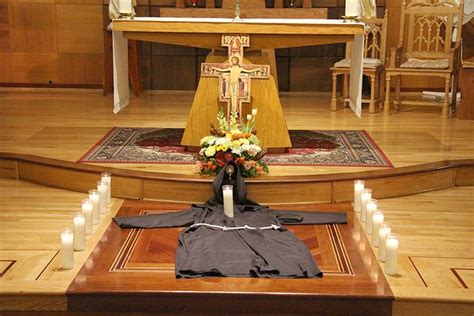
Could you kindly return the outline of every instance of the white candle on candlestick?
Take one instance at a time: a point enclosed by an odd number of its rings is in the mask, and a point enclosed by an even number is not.
[[[101,180],[97,182],[97,190],[99,194],[100,199],[99,200],[99,213],[101,214],[105,214],[107,211],[107,185],[103,182]]]
[[[368,188],[364,188],[362,191],[361,196],[361,215],[360,217],[361,221],[365,223],[366,221],[367,216],[366,207],[367,202],[371,199],[372,195],[372,190]]]
[[[129,14],[127,13],[132,13],[132,0],[119,0],[119,9],[120,13],[124,13]]]
[[[360,0],[346,0],[345,3],[345,16],[359,16],[359,11]]]
[[[102,182],[106,183],[107,187],[107,204],[110,204],[111,202],[111,174],[106,172],[102,173],[101,174],[101,178]]]
[[[92,208],[93,220],[93,224],[95,225],[99,224],[100,220],[99,213],[99,207],[100,199],[99,194],[97,190],[90,190],[89,193],[89,199],[91,202],[93,209]]]
[[[378,257],[379,261],[383,262],[385,261],[386,247],[386,240],[387,236],[391,234],[391,229],[390,225],[382,223],[379,227],[379,244]]]
[[[375,247],[379,246],[379,230],[380,224],[382,224],[384,220],[384,215],[382,211],[380,210],[378,210],[374,212],[373,217],[373,225],[372,242]]]
[[[85,234],[88,235],[92,234],[93,230],[93,207],[92,202],[88,199],[83,199],[82,202],[82,209],[85,219]]]
[[[65,228],[61,230],[61,258],[62,268],[65,269],[72,269],[74,265],[74,255],[73,251],[74,247],[73,245],[74,241],[73,232],[70,228]]]
[[[225,215],[232,218],[234,217],[233,202],[233,186],[231,185],[225,185],[222,187],[223,191],[224,211]]]
[[[386,242],[385,266],[384,272],[388,275],[396,275],[397,273],[398,248],[399,244],[398,238],[394,235],[392,234],[387,237]]]
[[[377,209],[377,200],[373,199],[370,199],[366,204],[366,233],[370,235],[371,233],[372,235],[373,228],[373,214]]]
[[[83,214],[82,213],[78,213],[74,215],[73,221],[74,243],[74,250],[79,251],[81,251],[85,249],[85,219]]]
[[[363,190],[365,185],[365,181],[363,180],[355,180],[354,183],[354,204],[353,206],[354,212],[360,213],[361,211],[361,196],[362,190]]]

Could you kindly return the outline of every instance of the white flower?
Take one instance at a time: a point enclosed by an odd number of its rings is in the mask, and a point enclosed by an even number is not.
[[[247,114],[247,121],[251,121],[252,119],[252,114]]]
[[[201,144],[201,146],[205,144],[212,145],[213,145],[216,139],[214,136],[206,136],[202,138],[200,142]]]
[[[251,112],[253,116],[256,116],[257,114],[257,109],[255,108],[251,110],[253,111]]]
[[[236,155],[240,156],[242,152],[242,148],[238,147],[234,147],[231,152]]]
[[[216,150],[214,146],[210,146],[205,149],[205,155],[208,157],[212,157],[214,154],[215,156]]]
[[[220,137],[216,139],[214,144],[217,145],[222,145],[229,141],[227,138],[228,137]]]

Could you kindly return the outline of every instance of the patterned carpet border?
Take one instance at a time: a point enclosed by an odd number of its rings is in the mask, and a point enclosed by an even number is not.
[[[325,166],[348,167],[393,167],[393,164],[369,134],[364,130],[357,131],[349,130],[289,130],[290,136],[293,146],[286,154],[267,154],[264,159],[268,165],[295,166]],[[184,147],[180,145],[183,129],[160,128],[126,128],[114,127],[108,132],[89,150],[77,161],[81,163],[119,163],[142,164],[195,164],[194,153],[186,152]]]

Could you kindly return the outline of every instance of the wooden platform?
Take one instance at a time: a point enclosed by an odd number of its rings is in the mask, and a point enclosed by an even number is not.
[[[392,294],[366,240],[354,232],[353,225],[360,225],[351,221],[346,225],[322,225],[288,226],[299,238],[306,243],[325,276],[321,279],[276,279],[228,278],[175,279],[174,258],[180,228],[154,229],[122,229],[112,223],[93,253],[67,290],[69,311],[150,311],[170,313],[220,313],[224,311],[230,314],[244,313],[273,314],[326,313],[333,311],[371,315],[390,314]],[[117,216],[128,216],[166,212],[187,207],[174,205],[125,202]],[[350,206],[320,206],[316,209],[345,209],[351,215]],[[303,210],[315,210],[314,206],[305,206]],[[360,249],[366,249],[361,254]]]

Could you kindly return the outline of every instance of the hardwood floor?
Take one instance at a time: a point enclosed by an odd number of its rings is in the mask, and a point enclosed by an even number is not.
[[[0,89],[0,124],[2,132],[0,136],[0,152],[25,153],[75,162],[107,132],[114,126],[127,127],[166,127],[181,128],[185,126],[187,116],[193,96],[193,92],[146,92],[141,97],[132,99],[132,104],[117,115],[112,115],[112,97],[103,97],[99,90],[62,90]],[[396,167],[453,159],[470,159],[474,157],[474,122],[455,118],[444,120],[440,119],[438,109],[406,106],[398,113],[386,117],[380,112],[370,115],[364,109],[362,119],[358,119],[347,107],[334,112],[329,111],[329,94],[307,93],[282,94],[281,100],[288,127],[292,129],[363,129],[368,131]],[[318,174],[374,170],[374,168],[328,167],[297,167],[273,166],[270,175]],[[177,165],[107,164],[107,166],[141,170],[193,174],[193,168],[189,165]]]

